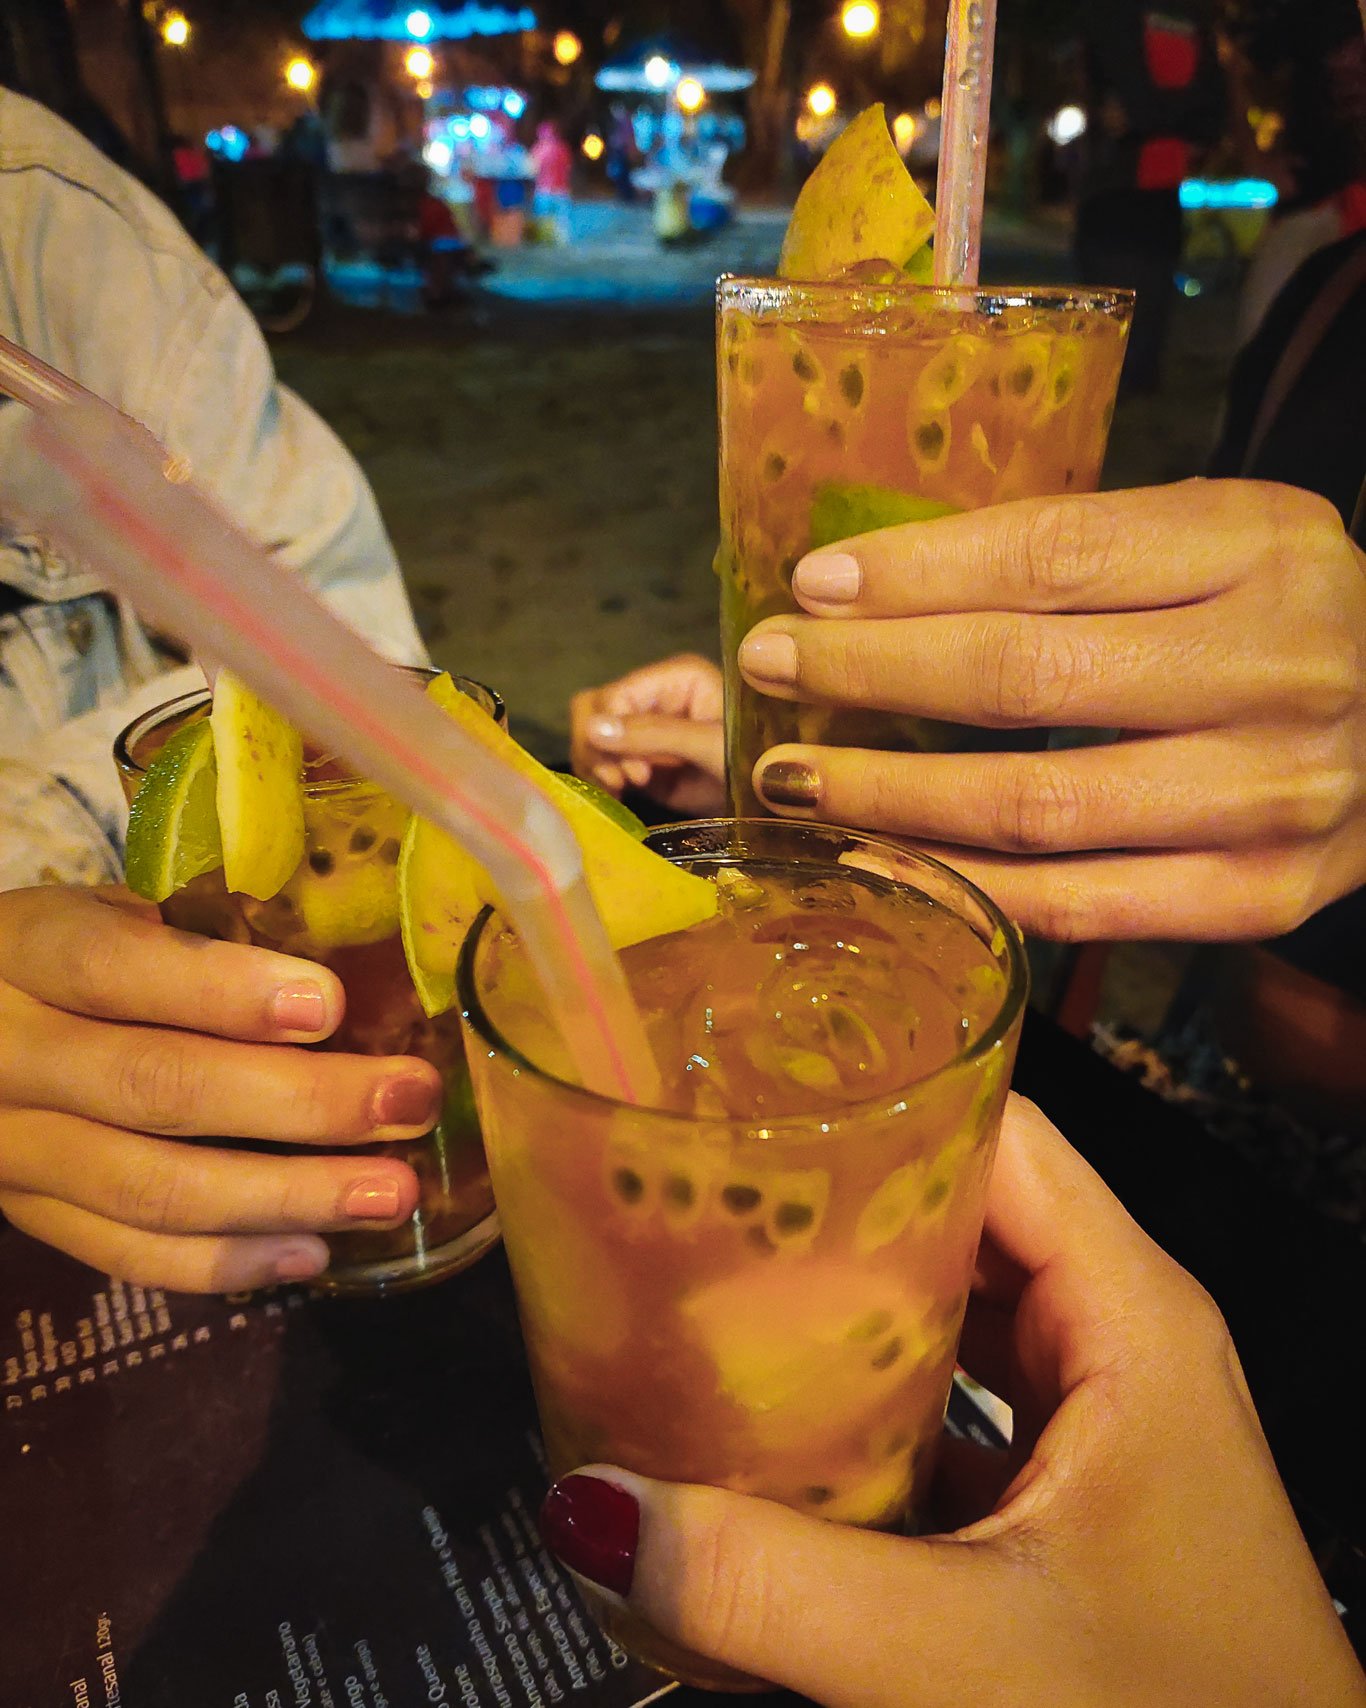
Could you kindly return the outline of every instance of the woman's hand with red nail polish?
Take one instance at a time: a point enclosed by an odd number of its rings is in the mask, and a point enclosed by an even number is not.
[[[329,1037],[342,1019],[344,996],[334,973],[313,963],[252,946],[207,940],[164,926],[154,907],[123,891],[54,886],[0,894],[0,1212],[26,1231],[128,1281],[190,1291],[230,1291],[320,1272],[328,1259],[320,1233],[404,1220],[414,1208],[418,1186],[411,1167],[387,1157],[345,1155],[348,1145],[416,1136],[436,1120],[440,1087],[435,1069],[410,1057],[375,1058],[300,1048]],[[231,1150],[233,1139],[285,1141],[311,1149],[300,1155]],[[221,1136],[221,1146],[180,1142]]]
[[[725,803],[721,673],[713,663],[695,654],[682,654],[647,665],[611,683],[576,695],[571,702],[571,750],[574,772],[619,796],[627,786],[640,790],[673,812],[702,816],[722,811]]]
[[[1034,934],[1063,941],[1158,937],[1205,941],[1279,936],[1366,880],[1366,560],[1326,501],[1287,485],[1207,480],[1125,492],[1025,500],[868,533],[798,563],[792,588],[804,611],[758,623],[739,649],[740,670],[759,692],[778,699],[948,721],[985,730],[969,751],[914,752],[791,744],[771,747],[755,767],[754,788],[775,809],[931,843]],[[1116,742],[1008,752],[1004,732],[1056,728],[1124,731]],[[782,779],[799,766],[818,777],[817,799],[784,799]]]
[[[570,1568],[621,1598],[626,1608],[677,1644],[837,1708],[960,1708],[967,1702],[1024,1708],[1363,1707],[1366,1684],[1277,1476],[1225,1325],[1207,1294],[1151,1242],[1036,1108],[1013,1098],[1004,1124],[962,1351],[963,1364],[1014,1406],[1015,1439],[1007,1455],[946,1442],[939,1492],[957,1527],[913,1539],[837,1526],[743,1494],[649,1480],[612,1466],[590,1466],[554,1485],[543,1535]]]

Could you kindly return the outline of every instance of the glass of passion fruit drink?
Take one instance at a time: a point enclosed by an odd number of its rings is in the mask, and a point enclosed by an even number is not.
[[[907,751],[1038,744],[1034,733],[985,733],[928,719],[793,703],[764,696],[741,679],[735,657],[740,643],[757,621],[799,609],[791,590],[792,569],[807,551],[874,529],[1021,498],[1094,490],[1099,480],[1132,310],[1132,292],[1071,288],[934,289],[927,285],[933,213],[900,162],[879,107],[857,118],[835,142],[801,192],[785,242],[778,278],[726,278],[717,286],[721,541],[718,557],[726,680],[727,762],[734,811],[765,810],[751,784],[754,764],[769,746],[794,742]]]
[[[359,1147],[407,1161],[418,1175],[420,1199],[410,1221],[397,1229],[326,1233],[331,1262],[314,1285],[329,1292],[367,1294],[418,1287],[464,1268],[498,1241],[498,1225],[464,1058],[458,1015],[425,1013],[401,941],[398,869],[412,815],[408,809],[337,759],[301,745],[302,855],[287,857],[281,880],[264,899],[228,888],[220,848],[189,862],[205,868],[163,896],[150,887],[167,923],[199,935],[259,945],[313,960],[333,970],[345,989],[345,1015],[336,1033],[315,1048],[367,1054],[411,1054],[438,1067],[446,1090],[438,1125],[418,1140]],[[211,724],[212,696],[200,691],[159,706],[127,727],[116,742],[115,757],[133,814],[151,766],[176,741],[188,763],[205,756],[209,791],[214,785],[213,740],[194,741]],[[439,679],[439,685],[471,700],[502,724],[506,720],[501,698],[478,682],[459,677]],[[130,833],[129,881],[135,886],[133,838]],[[212,792],[203,810],[212,818]]]
[[[486,911],[465,940],[457,977],[473,1075],[552,1475],[594,1462],[761,1495],[829,1520],[892,1530],[913,1522],[941,1431],[1028,979],[1019,932],[986,897],[940,863],[840,828],[765,819],[709,821],[651,831],[646,845],[715,889],[707,918],[625,949],[620,956],[663,1076],[658,1108],[623,1105],[581,1088],[543,1014],[514,938]],[[714,1689],[757,1689],[760,1683],[669,1643],[586,1586],[595,1615],[624,1649],[680,1679]]]

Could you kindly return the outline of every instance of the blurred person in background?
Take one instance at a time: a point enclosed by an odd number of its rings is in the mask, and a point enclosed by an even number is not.
[[[1138,293],[1122,386],[1131,393],[1157,391],[1184,231],[1178,188],[1225,126],[1225,92],[1207,0],[1106,0],[1083,8],[1078,44],[1087,131],[1081,140],[1076,205],[1075,246],[1079,280],[1089,285],[1126,286]]]
[[[1253,256],[1240,299],[1238,341],[1243,346],[1261,326],[1274,300],[1312,254],[1366,229],[1366,47],[1355,0],[1230,0],[1226,28],[1242,105],[1255,103],[1278,117],[1282,128],[1269,152],[1250,155],[1249,169],[1276,182],[1278,204]]]
[[[569,215],[572,154],[555,121],[548,119],[538,123],[535,140],[530,150],[530,157],[535,176],[533,211],[537,219],[546,223],[554,234],[556,242],[567,242],[569,235]]]

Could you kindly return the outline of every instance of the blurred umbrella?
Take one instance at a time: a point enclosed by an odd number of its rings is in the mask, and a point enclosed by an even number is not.
[[[605,63],[595,76],[596,87],[612,93],[649,94],[671,89],[684,79],[692,79],[707,93],[732,93],[748,89],[755,81],[756,72],[742,67],[728,65],[702,53],[688,43],[666,36],[647,39]]]

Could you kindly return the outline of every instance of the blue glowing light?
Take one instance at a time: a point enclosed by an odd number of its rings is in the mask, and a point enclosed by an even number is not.
[[[241,161],[247,153],[250,146],[250,137],[237,127],[230,124],[206,133],[205,143],[208,150],[234,163]]]
[[[1187,178],[1180,186],[1180,205],[1187,210],[1266,210],[1274,207],[1278,200],[1278,191],[1271,181],[1247,178],[1238,180],[1219,181]]]
[[[432,33],[432,20],[430,14],[423,10],[418,9],[409,12],[405,20],[405,27],[409,35],[416,40],[424,40]]]
[[[521,117],[526,109],[527,103],[525,97],[516,90],[508,90],[502,101],[503,109],[509,117],[515,121]]]

